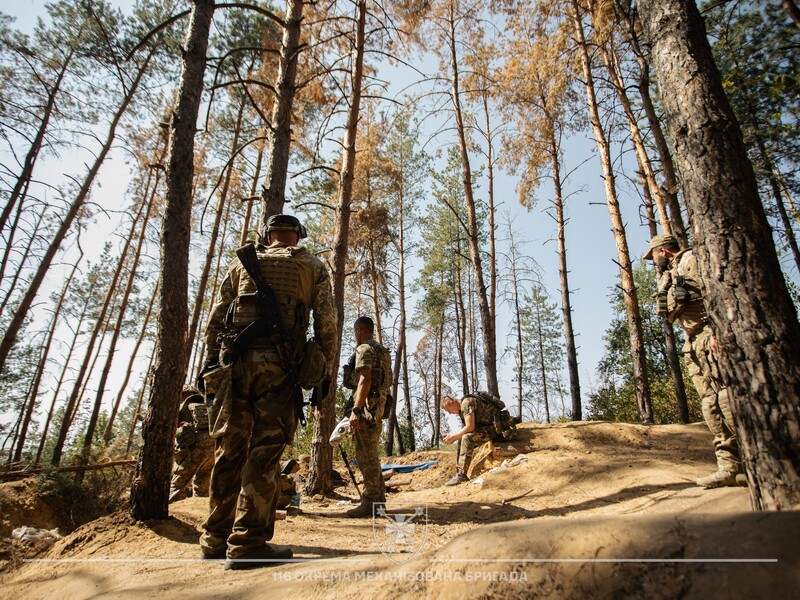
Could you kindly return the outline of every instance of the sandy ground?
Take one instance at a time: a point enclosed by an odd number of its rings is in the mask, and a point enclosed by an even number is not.
[[[197,531],[207,511],[207,499],[191,498],[175,504],[169,521],[137,523],[120,513],[85,524],[43,553],[27,552],[34,558],[22,563],[6,553],[6,568],[0,580],[3,598],[210,598],[231,597],[258,598],[277,593],[299,598],[343,598],[357,594],[380,598],[731,598],[800,597],[800,512],[752,513],[746,488],[699,489],[693,480],[714,470],[711,436],[703,424],[658,426],[584,422],[553,425],[525,425],[513,445],[528,457],[522,464],[484,475],[482,484],[441,487],[454,471],[453,452],[420,452],[391,461],[409,463],[438,458],[439,464],[428,470],[393,477],[389,491],[390,512],[412,515],[413,526],[399,517],[352,520],[342,517],[348,498],[356,498],[354,488],[338,488],[335,497],[303,498],[300,510],[278,523],[273,544],[292,546],[296,562],[252,571],[224,571],[220,562],[198,560]],[[4,520],[25,518],[24,511],[4,509]]]

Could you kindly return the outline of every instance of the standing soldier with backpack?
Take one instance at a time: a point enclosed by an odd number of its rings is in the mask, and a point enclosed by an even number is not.
[[[345,513],[350,518],[369,517],[373,515],[373,504],[386,502],[385,489],[378,453],[378,448],[382,426],[382,419],[393,380],[390,352],[374,339],[374,322],[369,317],[359,317],[354,324],[354,332],[357,344],[354,369],[345,369],[344,385],[354,390],[354,404],[350,418],[350,425],[354,432],[356,458],[363,477],[364,490],[360,504]]]
[[[210,488],[210,511],[200,541],[203,558],[226,558],[225,569],[245,569],[269,565],[292,557],[291,548],[275,548],[266,543],[273,535],[280,488],[280,459],[285,448],[293,439],[298,421],[304,421],[301,386],[307,390],[319,385],[337,349],[336,316],[328,270],[318,258],[297,244],[307,235],[304,226],[292,215],[273,215],[266,222],[266,245],[248,244],[237,250],[212,307],[206,334],[209,360],[202,371],[207,399],[212,401],[209,414],[212,435],[216,438],[216,453]],[[306,338],[312,312],[316,344]]]
[[[454,486],[469,480],[467,473],[475,449],[488,441],[506,441],[512,438],[515,428],[514,422],[500,399],[486,392],[465,395],[460,401],[447,395],[442,400],[441,408],[450,414],[462,414],[465,424],[458,432],[445,436],[442,441],[446,444],[452,444],[460,440],[458,452],[456,474],[445,485]]]

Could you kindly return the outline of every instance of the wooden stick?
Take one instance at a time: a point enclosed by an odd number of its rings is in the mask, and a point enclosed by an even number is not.
[[[501,506],[503,506],[510,502],[521,498],[528,495],[529,494],[535,490],[537,486],[535,486],[529,490],[519,495],[504,499],[501,503]]]

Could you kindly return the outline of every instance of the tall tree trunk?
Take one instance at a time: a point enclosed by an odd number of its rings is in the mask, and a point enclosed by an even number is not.
[[[561,298],[561,308],[570,388],[571,406],[571,420],[576,421],[582,420],[582,408],[578,367],[577,350],[572,320],[571,293],[568,276],[568,271],[566,241],[566,224],[567,220],[565,216],[559,146],[556,139],[555,130],[551,128],[549,140],[549,149],[555,196],[557,235],[557,249],[559,264],[559,275]]]
[[[203,267],[200,277],[191,318],[186,345],[189,350],[193,347],[202,309],[209,276],[216,249],[223,214],[226,204],[235,162],[231,160],[228,165],[218,199],[214,221]],[[230,154],[234,156],[238,148],[243,116],[247,97],[243,95],[241,99],[234,128]],[[187,351],[184,372],[188,371],[191,352]]]
[[[13,461],[20,461],[29,426],[34,410],[42,378],[46,368],[51,345],[58,320],[61,314],[61,310],[65,298],[83,255],[82,249],[67,279],[55,308],[53,315],[34,378],[17,442]]]
[[[78,342],[83,324],[89,310],[90,298],[94,291],[93,285],[88,292],[77,324],[74,330],[73,340],[70,344],[66,359],[63,362],[63,366],[57,382],[56,388],[53,394],[51,404],[45,424],[43,428],[42,438],[37,452],[36,463],[40,463],[50,424],[55,411],[55,407],[58,400],[58,396],[65,381],[71,359]],[[68,419],[69,415],[65,408],[64,419]]]
[[[705,289],[710,320],[721,347],[720,361],[725,381],[729,382],[740,449],[747,475],[752,506],[759,510],[787,510],[800,505],[800,325],[780,268],[771,233],[737,121],[728,102],[707,39],[701,15],[692,0],[639,0],[639,10],[645,35],[649,39],[675,157],[695,231],[697,264]]]
[[[44,215],[44,207],[39,214],[30,237],[29,238],[26,247],[22,253],[20,261],[13,278],[8,286],[7,293],[0,305],[0,314],[4,313],[7,306],[12,297],[12,293],[16,287],[19,280],[22,276],[24,267],[25,258],[31,255],[31,250],[38,230]],[[16,216],[11,233],[9,237],[8,247],[9,251],[13,242],[13,236],[17,229],[19,219],[21,215],[22,206],[20,206],[20,210]]]
[[[584,78],[591,123],[602,166],[606,198],[618,255],[618,263],[627,318],[635,384],[637,408],[640,421],[644,423],[652,423],[653,418],[651,397],[646,364],[641,318],[626,235],[616,191],[614,175],[611,160],[609,144],[601,123],[595,92],[591,63],[587,47],[578,0],[571,0],[573,21]]]
[[[626,0],[624,13],[627,23],[628,37],[639,68],[639,76],[637,87],[652,136],[658,153],[664,180],[662,192],[669,208],[669,216],[672,235],[676,237],[681,248],[687,248],[689,244],[688,234],[683,221],[680,203],[678,199],[678,181],[672,156],[665,136],[663,132],[662,123],[658,116],[651,97],[651,88],[650,65],[640,45],[640,28],[636,12],[631,10],[630,1]]]
[[[489,394],[500,396],[497,378],[495,317],[490,306],[484,276],[479,240],[476,204],[474,199],[472,175],[468,152],[468,145],[466,137],[466,127],[461,108],[459,74],[459,65],[456,47],[457,42],[456,38],[454,9],[451,4],[448,26],[449,34],[451,81],[451,99],[453,104],[462,168],[463,185],[468,216],[468,227],[467,234],[477,290],[477,297],[481,320],[481,326],[484,355],[483,360]]]
[[[168,516],[168,502],[172,465],[173,441],[177,425],[178,403],[185,375],[188,310],[188,279],[193,177],[194,173],[194,139],[199,108],[202,96],[209,32],[215,6],[214,0],[193,0],[188,35],[184,51],[177,107],[170,125],[170,143],[168,155],[166,204],[161,234],[161,278],[154,372],[147,413],[143,423],[143,444],[131,490],[131,514],[136,520],[163,519]]]
[[[136,425],[140,417],[143,401],[148,384],[152,382],[153,373],[152,368],[155,356],[155,353],[151,354],[142,384],[142,387],[138,396],[137,404],[132,417],[130,430],[126,447],[126,455],[130,454],[132,446],[133,440],[135,436]]]
[[[549,401],[549,397],[546,373],[547,373],[547,367],[545,363],[543,338],[541,306],[537,306],[535,315],[536,321],[538,348],[539,346],[540,371],[543,395],[543,399],[545,411],[545,423],[551,423]]]
[[[415,451],[415,437],[412,408],[410,394],[410,385],[408,379],[408,356],[406,303],[405,264],[405,198],[401,189],[399,208],[398,257],[399,261],[398,272],[398,293],[399,327],[398,356],[402,356],[403,388],[405,399],[407,425],[409,433],[409,451]],[[393,392],[396,404],[398,396],[398,371],[396,368]]]
[[[9,196],[8,201],[0,215],[0,232],[4,229],[11,213],[18,200],[23,196],[29,185],[35,164],[40,152],[49,123],[56,105],[56,99],[61,90],[61,86],[74,55],[74,50],[70,50],[60,68],[52,87],[48,91],[46,104],[43,109],[42,117],[33,140],[23,161],[22,170]]]
[[[88,424],[81,456],[80,464],[85,465],[88,461],[95,430],[105,392],[105,388],[111,369],[117,343],[120,337],[129,300],[137,274],[140,259],[150,217],[153,207],[153,197],[149,201],[142,199],[147,205],[147,209],[143,218],[137,244],[129,269],[129,273],[113,329],[107,357],[99,382],[93,410]],[[113,422],[113,418],[109,418],[108,426]]]
[[[149,302],[139,335],[133,349],[130,359],[126,368],[124,378],[119,390],[105,428],[103,436],[103,440],[106,444],[110,442],[113,431],[113,427],[126,389],[135,364],[139,349],[147,332],[152,314],[152,310],[154,306],[159,284],[157,283]]]
[[[72,203],[63,218],[59,227],[53,236],[47,250],[11,320],[0,344],[0,369],[4,366],[10,350],[16,341],[20,329],[58,250],[89,195],[90,190],[101,167],[116,138],[116,129],[132,100],[147,69],[154,54],[153,49],[140,67],[112,119],[103,145]]]
[[[278,95],[274,102],[270,128],[271,134],[261,212],[260,211],[259,232],[263,232],[268,217],[282,212],[284,203],[290,151],[292,114],[298,58],[301,44],[301,25],[305,0],[287,0],[278,72],[275,85]]]
[[[344,322],[344,292],[349,238],[352,192],[355,170],[357,129],[361,104],[365,42],[366,0],[358,0],[355,38],[353,43],[350,99],[343,145],[344,149],[338,192],[333,249],[333,297],[337,311],[337,346],[341,347]],[[331,491],[332,447],[328,441],[335,424],[335,410],[336,384],[339,367],[339,352],[337,352],[330,370],[332,384],[328,396],[323,399],[315,414],[314,427],[311,448],[311,470],[306,487],[307,493],[312,494]]]
[[[240,236],[240,246],[244,245],[247,241],[252,215],[253,200],[257,198],[256,193],[258,188],[265,146],[265,140],[262,139],[258,144],[257,156],[252,183],[250,191],[250,196],[244,200],[246,203],[246,209]]]
[[[494,184],[494,171],[493,150],[492,133],[490,119],[490,114],[487,93],[482,93],[482,102],[486,129],[487,157],[487,184],[489,227],[489,234],[490,250],[489,254],[490,266],[490,280],[489,303],[490,313],[496,321],[497,267],[496,238],[495,211]]]
[[[514,308],[514,324],[516,339],[516,352],[517,384],[517,396],[518,416],[522,420],[523,410],[523,379],[525,368],[523,342],[520,295],[519,290],[519,275],[517,269],[517,251],[511,219],[509,217],[508,224],[508,235],[510,254],[510,258],[512,293]]]
[[[102,332],[105,336],[107,316],[114,313],[110,309],[115,296],[118,292],[117,286],[121,275],[136,228],[146,203],[142,201],[139,205],[139,209],[132,222],[130,231],[125,238],[125,242],[117,263],[112,280],[106,293],[98,316],[87,343],[87,348],[71,393],[67,401],[65,418],[62,422],[51,460],[52,466],[59,466],[69,429],[72,423],[72,415],[76,414],[78,406],[78,399],[83,397],[81,391],[83,386],[88,380],[87,372],[98,337]]]

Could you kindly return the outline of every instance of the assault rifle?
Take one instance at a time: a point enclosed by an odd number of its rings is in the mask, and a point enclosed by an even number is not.
[[[343,438],[352,432],[350,426],[349,419],[354,403],[354,399],[352,394],[349,399],[345,404],[344,409],[344,414],[341,420],[336,426],[329,440],[330,444],[334,447],[338,446],[347,470],[360,499],[363,499],[362,494],[356,481],[355,475],[349,462],[346,452],[340,443]]]
[[[276,345],[281,365],[289,380],[292,390],[292,397],[301,425],[306,426],[303,396],[297,373],[297,365],[294,358],[292,339],[284,326],[279,309],[279,305],[273,288],[262,278],[254,243],[250,242],[237,249],[236,253],[244,268],[255,284],[257,289],[257,302],[259,318],[245,327],[237,336],[233,343],[237,350],[246,348],[258,337],[269,337]]]

